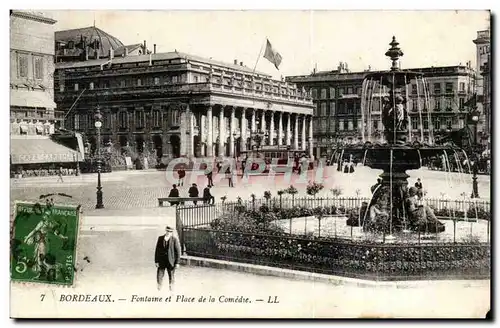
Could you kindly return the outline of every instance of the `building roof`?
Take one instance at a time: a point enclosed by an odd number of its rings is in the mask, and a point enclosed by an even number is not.
[[[198,56],[180,52],[169,52],[144,55],[137,55],[122,57],[118,57],[115,50],[115,57],[112,62],[115,64],[119,64],[143,62],[149,62],[151,56],[152,61],[168,60],[181,58],[186,60],[195,61],[212,65],[216,68],[227,68],[249,73],[253,73],[270,78],[271,76],[265,73],[259,72],[245,66],[232,64],[205,58]],[[56,68],[59,69],[72,68],[85,67],[98,66],[102,64],[107,63],[110,59],[98,59],[96,60],[92,60],[77,62],[66,62],[56,63]]]
[[[136,43],[138,44],[126,45],[116,49],[114,49],[114,56],[117,57],[124,55],[127,49],[129,53],[143,46],[141,43]]]
[[[100,44],[99,51],[99,55],[104,57],[108,56],[110,48],[116,51],[117,48],[124,47],[122,42],[117,38],[94,26],[82,28],[59,31],[55,32],[55,42],[67,42],[72,41],[76,43],[80,42],[82,37],[86,38],[87,44],[91,45],[94,41],[98,40]]]

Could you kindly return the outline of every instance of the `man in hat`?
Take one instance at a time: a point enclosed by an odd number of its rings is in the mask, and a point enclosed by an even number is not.
[[[166,231],[165,235],[159,236],[156,246],[155,253],[155,262],[157,269],[157,286],[158,290],[161,290],[165,273],[166,269],[169,277],[169,288],[171,292],[174,282],[174,277],[175,269],[178,268],[181,254],[181,248],[179,239],[173,228],[167,226],[165,230]]]
[[[188,193],[189,197],[194,198],[198,198],[199,196],[199,191],[196,183],[193,183],[191,187],[189,188]],[[197,200],[193,200],[194,205],[197,205]]]

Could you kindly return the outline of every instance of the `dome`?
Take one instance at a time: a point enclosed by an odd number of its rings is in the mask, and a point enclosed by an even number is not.
[[[76,29],[66,30],[55,32],[55,41],[67,43],[72,41],[74,44],[78,44],[85,40],[87,45],[91,47],[97,43],[100,57],[107,57],[110,49],[116,50],[117,49],[124,46],[122,42],[117,38],[94,26],[90,27]]]

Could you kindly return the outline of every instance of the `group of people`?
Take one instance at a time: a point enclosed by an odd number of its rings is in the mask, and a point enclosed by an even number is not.
[[[199,197],[203,199],[203,204],[214,204],[215,200],[214,196],[211,194],[210,190],[211,186],[207,185],[203,190],[203,194],[202,197],[199,196],[199,190],[197,184],[194,182],[188,190],[188,197],[193,199],[194,205],[197,205]],[[174,184],[171,189],[168,196],[170,198],[180,198],[180,193],[178,188],[176,184]],[[170,204],[173,205],[178,205],[182,202],[171,201]]]

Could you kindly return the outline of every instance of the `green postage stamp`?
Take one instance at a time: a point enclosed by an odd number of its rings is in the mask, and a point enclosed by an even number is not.
[[[75,279],[76,248],[79,228],[79,210],[75,207],[63,205],[46,205],[24,202],[17,202],[15,206],[13,229],[11,236],[11,281],[52,284],[72,286]]]

